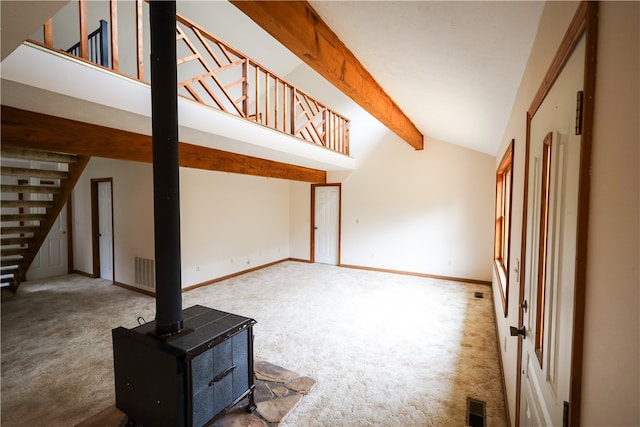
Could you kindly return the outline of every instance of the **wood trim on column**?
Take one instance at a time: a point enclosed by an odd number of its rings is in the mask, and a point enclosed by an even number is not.
[[[88,34],[87,23],[87,7],[86,0],[79,0],[78,4],[79,6],[78,11],[79,9],[80,47],[80,55],[83,59],[88,60],[89,58]]]
[[[241,1],[230,1],[239,9],[316,71],[418,151],[423,149],[423,135],[338,37],[306,1]]]
[[[48,19],[45,23],[43,27],[43,28],[44,37],[43,35],[44,45],[50,48],[53,48],[53,28],[52,19]]]
[[[1,144],[8,147],[27,148],[88,156],[152,163],[151,136],[62,118],[18,109],[2,105],[1,112],[2,131],[1,136]],[[180,166],[201,169],[316,183],[326,183],[325,171],[238,154],[181,142],[180,147]]]
[[[73,256],[74,252],[73,223],[73,213],[72,204],[73,194],[71,194],[67,201],[67,225],[66,223],[67,231],[67,274],[68,274],[74,271],[74,261]]]
[[[119,72],[119,53],[118,30],[118,21],[117,0],[110,0],[110,35],[111,57],[111,67],[115,72]]]
[[[97,182],[96,184],[92,178],[91,183],[91,229],[92,231],[91,236],[92,258],[92,272],[90,277],[95,278],[100,277],[100,268],[99,245],[99,241],[98,236],[99,232],[98,201]]]
[[[144,55],[143,42],[144,37],[143,32],[143,9],[142,4],[143,0],[136,0],[136,44],[137,48],[136,52],[137,74],[137,78],[142,81],[144,81],[144,63],[143,59]]]
[[[587,274],[587,256],[589,231],[590,181],[596,86],[599,2],[587,2],[585,15],[586,26],[585,30],[586,34],[583,121],[583,127],[580,158],[580,169],[578,203],[578,218],[576,266],[576,283],[574,293],[574,314],[573,318],[574,326],[572,346],[573,350],[571,363],[572,369],[571,376],[569,422],[570,426],[581,426],[581,405],[583,356]]]

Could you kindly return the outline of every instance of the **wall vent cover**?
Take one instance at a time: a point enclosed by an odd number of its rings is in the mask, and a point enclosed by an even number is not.
[[[466,425],[470,427],[486,427],[486,404],[485,402],[468,397],[467,400],[467,420]]]
[[[144,258],[140,257],[135,257],[135,284],[151,290],[155,290],[155,263],[153,259]]]

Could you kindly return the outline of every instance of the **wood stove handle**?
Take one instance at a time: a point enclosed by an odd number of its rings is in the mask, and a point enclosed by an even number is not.
[[[209,382],[209,386],[211,386],[218,382],[219,382],[227,376],[236,369],[236,365],[232,365],[232,366],[228,368],[224,371],[217,375]]]

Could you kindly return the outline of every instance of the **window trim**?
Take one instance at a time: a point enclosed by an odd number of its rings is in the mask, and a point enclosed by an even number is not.
[[[513,179],[513,157],[515,141],[513,138],[508,146],[496,171],[495,225],[494,236],[494,266],[503,305],[504,317],[507,317],[508,313],[509,277],[509,270],[511,231],[511,226],[513,214],[512,209]],[[504,215],[505,209],[508,214]]]
[[[535,345],[535,352],[541,368],[543,363],[544,340],[545,336],[544,331],[545,326],[546,304],[547,263],[549,243],[548,239],[549,225],[549,215],[551,191],[552,155],[552,149],[553,135],[550,131],[545,137],[543,144],[541,178],[541,195],[539,209],[539,214],[538,257],[538,265],[536,281],[536,293],[537,297],[536,302]]]

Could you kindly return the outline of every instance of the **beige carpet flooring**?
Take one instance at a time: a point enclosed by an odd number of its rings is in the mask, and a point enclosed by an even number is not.
[[[446,281],[296,262],[285,262],[183,294],[183,308],[198,304],[255,318],[255,356],[317,379],[317,386],[295,409],[282,425],[294,427],[333,426],[465,426],[467,396],[487,402],[487,426],[505,426],[504,401],[499,365],[490,287]],[[73,426],[114,404],[111,329],[119,326],[136,327],[139,315],[148,321],[154,318],[155,304],[152,298],[114,286],[106,281],[71,275],[43,281],[27,282],[21,285],[17,296],[4,298],[1,308],[2,347],[1,422],[3,427],[20,426]],[[484,292],[484,298],[475,298],[474,292]]]

